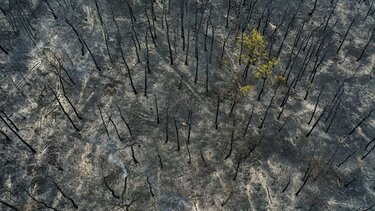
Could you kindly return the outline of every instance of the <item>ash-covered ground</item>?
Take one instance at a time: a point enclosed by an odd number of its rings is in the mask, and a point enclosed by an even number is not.
[[[0,118],[0,210],[7,210],[297,210],[375,210],[375,93],[374,73],[375,65],[375,0],[306,0],[302,1],[273,0],[91,0],[1,0],[0,5]],[[254,28],[267,39],[267,56],[280,59],[280,63],[273,69],[273,75],[262,80],[253,76],[258,67],[240,62],[241,36],[251,33]],[[245,85],[256,86],[253,90],[238,98],[239,89]]]

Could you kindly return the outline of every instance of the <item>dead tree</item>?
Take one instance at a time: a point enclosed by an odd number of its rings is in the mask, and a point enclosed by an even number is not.
[[[271,5],[272,1],[269,1],[267,8],[266,19],[265,17],[264,26],[262,32],[263,35],[265,35],[266,30],[270,22],[270,19],[272,15],[272,13],[274,9],[274,8],[271,7]]]
[[[124,116],[121,111],[120,107],[117,105],[118,110],[121,118],[123,122],[127,128],[131,137],[133,137],[133,134],[130,126],[128,122],[128,120],[127,122]]]
[[[243,134],[243,137],[245,137],[248,129],[251,121],[252,119],[254,108],[254,106],[252,106],[252,108],[250,116],[247,122],[245,130]]]
[[[149,177],[147,177],[146,180],[148,184],[150,193],[152,198],[153,197],[156,195],[154,195],[151,183],[149,179]]]
[[[208,96],[209,84],[209,64],[208,62],[209,56],[206,52],[206,61],[205,76],[206,76],[205,79],[206,79],[205,82],[205,88],[206,96]]]
[[[311,121],[312,121],[316,111],[318,105],[320,100],[321,95],[323,92],[325,85],[324,83],[318,95],[317,100],[315,104],[314,109],[309,121],[308,120],[308,125],[310,125]]]
[[[293,15],[290,22],[288,24],[282,39],[281,43],[277,52],[277,57],[279,57],[285,41],[287,37],[288,36],[291,29],[294,24],[296,17],[302,4],[302,0],[298,5],[297,9]]]
[[[168,113],[170,105],[168,102],[166,110],[166,126],[165,124],[166,136],[165,143],[168,143],[169,137],[169,117]]]
[[[264,137],[264,136],[263,134],[257,143],[253,145],[249,145],[249,152],[243,156],[238,159],[236,169],[235,174],[233,178],[233,181],[235,181],[238,174],[239,168],[241,163],[248,158],[251,154],[256,148],[257,147],[260,145]]]
[[[83,39],[81,35],[80,34],[70,22],[66,19],[65,18],[66,23],[72,28],[76,35],[79,39],[81,43],[85,46],[89,53],[95,65],[99,72],[100,70],[101,72],[101,69],[98,64],[93,54],[86,43]]]
[[[180,24],[181,28],[181,34],[183,51],[185,51],[185,39],[184,24],[185,26],[184,21],[184,2],[185,2],[184,0],[180,0],[180,16],[181,26]],[[169,1],[170,3],[170,0]]]
[[[163,165],[162,159],[160,153],[159,149],[155,140],[156,139],[153,139],[156,149],[159,162],[160,167],[162,170],[164,166]]]
[[[375,142],[375,137],[365,146],[364,150],[366,151],[369,146],[374,142]]]
[[[122,46],[122,37],[120,32],[119,27],[115,18],[112,10],[113,20],[117,29],[117,39],[118,45],[120,49],[120,52],[123,63],[124,62],[128,75],[132,88],[133,91],[136,96],[137,94],[137,92],[135,87],[131,76],[131,72],[129,67],[126,61],[124,53]],[[136,45],[133,38],[133,34],[132,37],[132,39],[134,43],[138,60],[138,62],[140,62],[138,54],[137,46]]]
[[[8,141],[10,141],[11,140],[7,134],[1,130],[0,131],[0,135],[1,133],[3,137],[4,135],[4,138]]]
[[[285,20],[288,13],[286,12],[285,11],[280,21],[276,26],[272,32],[270,36],[270,41],[268,46],[269,50],[269,58],[273,57],[272,56],[273,45],[275,44],[277,32],[284,23]],[[242,43],[243,35],[243,31],[241,34],[241,49],[242,47]],[[242,53],[242,48],[241,51]]]
[[[258,20],[256,30],[259,31],[261,23],[263,19],[266,12],[267,11],[269,10],[270,3],[272,3],[272,0],[270,1],[268,1],[264,8],[263,8],[260,16]]]
[[[356,154],[356,151],[353,152],[346,157],[343,161],[338,164],[337,163],[337,168],[338,168],[342,165],[350,158],[355,154]]]
[[[144,76],[144,96],[147,97],[147,75],[148,75],[147,71],[147,67],[145,67],[144,74],[145,78]]]
[[[180,145],[179,134],[177,122],[175,116],[174,118],[174,124],[176,133],[177,145],[177,151],[180,151]]]
[[[155,48],[157,47],[156,40],[156,35],[154,34],[155,30],[155,28],[153,31],[154,25],[152,25],[150,19],[148,15],[147,9],[145,9],[145,14],[147,19],[148,25],[148,29],[150,33],[151,37],[152,40],[155,47]]]
[[[98,14],[100,24],[103,30],[104,39],[106,48],[110,61],[113,64],[114,63],[110,52],[108,44],[109,38],[106,26],[104,22],[101,14],[100,11],[97,1],[98,0],[93,1],[95,2],[95,6],[97,11],[97,16]]]
[[[118,129],[117,125],[115,123],[112,119],[113,118],[109,117],[109,123],[107,124],[111,123],[113,126],[115,130],[116,134],[119,139],[119,140],[123,142],[124,141],[122,137],[121,137],[119,132]]]
[[[130,36],[134,45],[137,59],[137,63],[138,63],[142,62],[140,61],[139,52],[137,51],[139,51],[137,46],[136,41],[134,38],[133,33],[129,33],[132,35]]]
[[[57,17],[53,9],[50,5],[47,0],[44,0],[44,1],[46,4],[48,8],[51,12],[55,20],[57,19]]]
[[[337,104],[336,108],[335,106],[333,117],[332,117],[330,122],[329,122],[328,126],[325,131],[325,133],[329,133],[328,132],[336,116],[337,112],[338,109],[340,105],[340,100]]]
[[[313,125],[312,127],[306,135],[307,138],[312,132],[317,125],[321,119],[322,117],[325,113],[327,107],[325,107],[322,112],[321,114]]]
[[[211,24],[211,31],[212,35],[211,40],[210,51],[209,62],[211,65],[212,59],[212,55],[214,43],[215,31],[215,29],[212,23]]]
[[[341,87],[340,86],[338,91],[338,92],[337,92],[329,105],[330,106],[332,107],[330,109],[328,115],[325,119],[324,121],[327,121],[330,117],[332,113],[336,106],[337,105],[340,103],[341,98],[342,94],[343,96],[344,90],[343,88],[340,93],[339,93]],[[344,84],[343,82],[342,85]]]
[[[233,0],[229,0],[227,10],[226,20],[226,24],[225,28],[227,29],[229,25],[229,14],[231,9],[232,1]]]
[[[257,100],[260,101],[261,101],[261,96],[264,90],[267,78],[267,76],[263,77],[263,80],[262,87],[258,95]]]
[[[220,59],[219,66],[219,68],[221,68],[223,63],[224,63],[224,59],[223,61],[225,52],[225,47],[231,33],[230,31],[224,40],[222,47]]]
[[[69,121],[75,129],[76,131],[80,131],[78,127],[75,124],[68,114],[65,110],[60,101],[57,95],[53,90],[53,89],[50,88],[56,100],[57,100],[60,107],[63,112],[68,119]]]
[[[190,143],[190,139],[192,126],[192,118],[193,114],[192,110],[189,109],[188,112],[188,122],[187,120],[188,128],[187,141],[187,145],[191,144]]]
[[[51,209],[55,211],[57,211],[57,209],[49,205],[48,205],[44,202],[35,198],[32,194],[31,196],[31,193],[25,189],[24,189],[25,191],[31,199],[39,204],[43,205],[45,208]]]
[[[65,98],[73,110],[77,118],[81,120],[84,119],[78,114],[77,110],[73,104],[68,97],[66,93],[65,89],[61,75],[61,73],[57,74],[59,75],[59,79],[63,93],[64,98]]]
[[[36,31],[31,24],[29,18],[25,17],[25,13],[24,15],[23,10],[20,6],[18,1],[15,1],[15,4],[17,8],[17,10],[19,14],[19,19],[21,23],[21,24],[24,28],[29,38],[33,43],[35,46],[36,44]]]
[[[219,112],[220,104],[220,100],[218,96],[216,109],[215,122],[215,128],[217,131],[218,127],[218,120]]]
[[[232,130],[231,134],[230,147],[228,154],[226,155],[224,159],[226,160],[227,159],[231,156],[233,148],[234,140],[235,124],[235,119],[234,117],[233,123]]]
[[[114,192],[114,188],[113,190],[109,185],[107,181],[108,176],[104,176],[106,177],[103,177],[104,186],[110,191],[112,195],[115,199],[119,199],[121,197],[117,195],[116,196],[115,190]]]
[[[208,17],[206,23],[205,33],[204,40],[204,50],[207,51],[207,41],[208,33],[209,23],[211,20],[212,9],[212,5],[211,4],[209,11]]]
[[[0,49],[7,55],[8,55],[8,51],[2,46],[0,44]]]
[[[133,21],[137,22],[137,20],[135,16],[131,5],[129,1],[130,0],[125,0],[126,5],[127,5],[130,16],[130,19]]]
[[[133,160],[135,164],[139,163],[140,162],[136,159],[134,149],[134,144],[133,144],[130,146],[131,150],[131,155]]]
[[[78,209],[78,206],[72,198],[66,195],[68,194],[64,193],[66,192],[62,190],[58,184],[54,181],[52,177],[50,177],[51,180],[56,187],[58,189],[62,196],[63,196],[70,201],[75,209]]]
[[[370,150],[363,156],[362,155],[361,160],[365,159],[373,150],[374,152],[375,147],[375,143]]]
[[[356,129],[367,119],[371,116],[372,113],[375,109],[371,109],[373,110],[370,110],[369,114],[360,121],[348,134],[349,135],[353,134]]]
[[[21,137],[7,122],[0,114],[0,118],[9,129],[21,140],[21,142],[27,146],[33,154],[36,154],[36,150]],[[4,136],[9,138],[4,132],[1,132]]]
[[[281,107],[281,108],[285,106],[290,96],[290,94],[293,84],[296,83],[297,79],[298,78],[294,78],[294,79],[289,86],[285,95],[282,101],[282,102],[279,107]]]
[[[272,105],[274,98],[276,94],[276,91],[275,93],[272,97],[269,105],[266,110],[262,120],[261,123],[258,128],[261,129],[262,129],[264,123],[267,116],[269,110]]]
[[[135,28],[133,21],[132,22],[132,35],[131,37],[134,43],[137,43],[138,49],[136,46],[136,50],[137,48],[139,52],[141,49],[141,47],[139,39],[137,34]],[[139,57],[138,60],[139,62]],[[133,38],[135,37],[135,39]],[[133,36],[134,34],[134,37]],[[137,42],[134,42],[135,41]]]
[[[12,205],[9,203],[2,200],[0,200],[0,203],[12,210],[18,211],[19,209],[13,205]]]
[[[149,56],[149,52],[148,39],[148,35],[149,29],[147,32],[146,30],[145,40],[146,44],[145,42],[146,50],[145,58],[146,60],[146,66],[148,73],[151,73],[150,65]]]
[[[168,20],[165,16],[166,28],[167,39],[169,52],[170,61],[170,65],[173,65],[173,56],[170,40],[169,29],[169,25]],[[186,65],[186,60],[185,63]]]
[[[373,6],[375,1],[373,0],[372,0],[368,10],[362,22],[365,22],[367,18],[370,14],[371,12],[373,14],[375,12],[371,10],[373,10]]]
[[[18,131],[19,131],[18,127],[16,125],[4,111],[3,109],[0,109],[0,111],[11,124],[17,132]]]
[[[303,182],[299,189],[298,190],[295,194],[295,196],[298,196],[301,191],[306,184],[310,176],[310,173],[309,173],[306,178]]]
[[[11,13],[7,11],[3,8],[0,5],[0,10],[7,19],[7,21],[11,27],[13,31],[18,38],[19,34],[16,23],[15,18],[12,13]]]
[[[351,22],[347,30],[346,31],[346,32],[342,40],[341,41],[341,42],[336,52],[336,53],[340,53],[339,52],[341,49],[345,41],[347,36],[349,33],[349,32],[356,20],[359,15],[358,13]]]
[[[374,38],[375,34],[375,26],[372,31],[371,36],[368,42],[367,42],[360,55],[357,59],[356,62],[357,60],[357,62],[361,60],[370,43],[371,43],[373,38]]]
[[[312,11],[307,14],[310,16],[312,16],[316,9],[318,0],[315,0]]]
[[[188,25],[187,40],[186,46],[185,59],[185,64],[187,67],[188,63],[189,47],[190,43],[190,27],[191,29],[190,24],[190,20]]]
[[[110,136],[108,131],[107,126],[105,123],[102,113],[101,109],[100,108],[98,104],[97,108],[98,107],[100,115],[102,122],[103,125],[108,138],[110,141]]]
[[[246,27],[251,20],[253,13],[255,9],[254,10],[255,6],[255,4],[259,1],[257,0],[251,0],[249,7],[248,6],[247,16],[244,23],[244,27],[245,29],[242,30],[245,30],[247,28]]]
[[[336,2],[333,9],[331,11],[326,21],[326,23],[323,29],[323,33],[325,32],[333,15],[337,7],[337,5],[339,1],[336,1]]]
[[[154,94],[155,103],[156,111],[156,118],[157,124],[160,124],[159,111],[157,100],[156,94]]]

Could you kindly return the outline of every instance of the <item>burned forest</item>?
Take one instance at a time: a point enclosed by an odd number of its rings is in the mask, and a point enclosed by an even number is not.
[[[278,210],[375,210],[375,0],[0,0],[0,210]]]

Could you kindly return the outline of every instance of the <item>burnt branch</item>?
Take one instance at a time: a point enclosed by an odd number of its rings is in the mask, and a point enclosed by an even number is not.
[[[21,137],[10,125],[6,122],[4,118],[0,116],[0,118],[9,129],[21,140],[21,142],[27,146],[33,154],[36,154],[36,150]],[[7,137],[6,134],[5,136]],[[5,134],[4,132],[3,134]]]

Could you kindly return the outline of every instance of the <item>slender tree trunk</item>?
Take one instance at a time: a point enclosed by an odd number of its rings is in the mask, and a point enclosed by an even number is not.
[[[353,25],[359,15],[357,14],[351,22],[341,42],[336,52],[336,53],[340,53],[339,52],[341,49],[345,41],[347,36],[349,33],[349,32]]]

